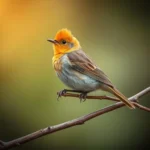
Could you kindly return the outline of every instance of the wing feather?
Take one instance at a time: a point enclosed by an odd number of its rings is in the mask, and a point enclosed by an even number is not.
[[[105,73],[99,68],[88,58],[84,52],[85,51],[79,50],[78,50],[67,54],[68,57],[72,65],[72,68],[79,72],[97,80],[111,87],[113,87],[112,83],[111,82]]]

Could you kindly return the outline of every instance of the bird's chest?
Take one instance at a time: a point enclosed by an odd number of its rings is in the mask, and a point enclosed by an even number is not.
[[[86,75],[83,74],[73,69],[72,65],[67,56],[67,54],[62,57],[61,58],[59,61],[55,62],[54,67],[55,70],[57,75],[63,83],[70,87],[70,88],[78,90],[87,91],[92,91],[96,89],[99,85],[99,83],[95,80]]]
[[[62,80],[64,76],[65,77],[66,77],[72,74],[71,65],[71,64],[67,56],[68,55],[65,55],[63,56],[59,59],[56,61],[55,60],[54,67],[54,68],[58,77]]]

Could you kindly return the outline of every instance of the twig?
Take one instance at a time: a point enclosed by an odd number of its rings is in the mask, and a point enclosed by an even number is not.
[[[139,98],[140,98],[140,97],[142,93],[142,91],[140,92],[136,95],[128,99],[130,100],[134,99],[134,102],[132,102],[136,107],[146,111],[150,111],[150,108],[148,108],[144,106],[137,103]],[[86,99],[95,100],[105,100],[103,99],[108,100],[109,100],[117,102],[119,101],[119,102],[121,101],[117,98],[108,96],[87,96]],[[79,98],[79,94],[70,93],[66,93],[63,95],[61,96],[68,97],[74,97]],[[149,86],[148,89],[150,88]]]
[[[150,108],[146,107],[135,102],[132,102],[137,108],[150,112]]]
[[[99,100],[105,100],[103,99],[107,100],[118,101],[120,101],[120,100],[114,97],[106,96],[87,96],[86,99]],[[67,97],[74,97],[79,98],[79,94],[67,93],[62,96]]]
[[[120,102],[116,102],[118,103],[113,104],[102,109],[86,115],[73,120],[69,121],[56,125],[45,128],[32,133],[27,135],[11,141],[7,142],[0,141],[0,150],[4,150],[12,148],[18,146],[22,144],[38,138],[48,134],[62,130],[73,126],[85,124],[84,123],[87,121],[91,119],[101,115],[105,113],[109,112],[121,107],[125,106],[124,103]],[[150,111],[150,109],[143,106],[135,102],[139,99],[139,98],[149,93],[150,91],[150,87],[147,88],[135,95],[129,98],[129,100],[133,102],[135,105],[135,106],[140,108],[146,111]]]

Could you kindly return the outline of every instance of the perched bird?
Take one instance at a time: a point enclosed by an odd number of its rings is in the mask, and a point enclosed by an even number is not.
[[[121,92],[116,89],[109,79],[101,69],[95,64],[88,57],[82,49],[78,40],[72,34],[68,29],[60,29],[62,30],[58,31],[54,39],[48,39],[49,42],[53,43],[54,53],[54,55],[52,61],[55,70],[57,75],[62,82],[72,89],[73,90],[64,90],[60,91],[58,95],[61,96],[65,93],[69,91],[70,92],[77,92],[81,93],[80,96],[81,99],[86,99],[86,97],[87,93],[100,89],[109,92],[117,97],[121,101],[125,103],[128,106],[133,109],[135,107]]]

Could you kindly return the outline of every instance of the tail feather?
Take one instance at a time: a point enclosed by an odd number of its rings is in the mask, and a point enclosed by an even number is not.
[[[109,88],[112,93],[113,94],[117,97],[129,107],[129,108],[134,109],[135,109],[135,106],[123,95],[120,91],[113,87],[111,87]]]

